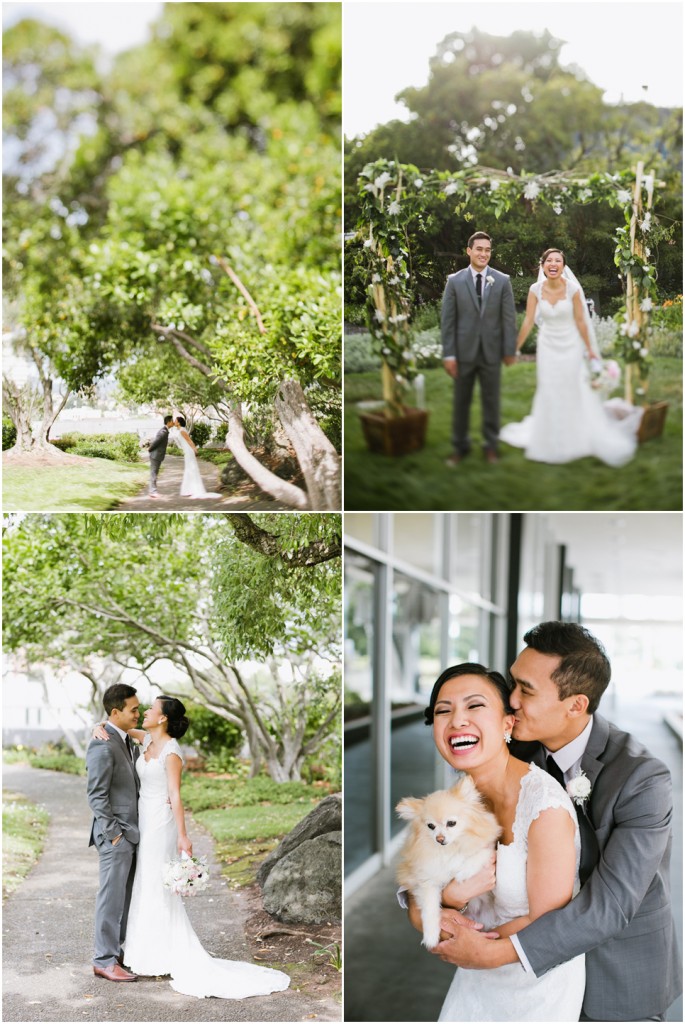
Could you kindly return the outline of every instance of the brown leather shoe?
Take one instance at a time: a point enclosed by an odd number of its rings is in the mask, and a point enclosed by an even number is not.
[[[495,464],[500,461],[499,457],[497,453],[491,449],[486,449],[484,453],[486,461],[490,464]]]
[[[138,976],[131,973],[116,963],[106,968],[102,968],[94,966],[93,969],[94,975],[99,976],[114,982],[134,982],[138,980]]]
[[[459,452],[455,452],[445,460],[445,465],[449,467],[453,468],[459,465],[463,460],[464,456]]]

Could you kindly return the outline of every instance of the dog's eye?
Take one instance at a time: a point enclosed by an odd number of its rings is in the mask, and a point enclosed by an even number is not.
[[[446,823],[448,827],[453,827],[456,825],[456,821],[454,820],[450,820]]]
[[[428,823],[428,828],[432,830],[435,830],[436,826],[432,823]]]

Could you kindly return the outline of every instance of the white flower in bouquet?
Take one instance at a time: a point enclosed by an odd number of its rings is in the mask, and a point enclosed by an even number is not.
[[[619,386],[621,375],[620,365],[614,360],[607,360],[603,362],[597,359],[593,359],[590,363],[591,377],[591,387],[596,390],[600,391],[603,397],[606,397]]]
[[[209,871],[206,858],[189,857],[184,854],[180,860],[165,863],[162,869],[162,878],[164,887],[170,890],[173,894],[183,896],[193,895],[207,888],[209,881]]]
[[[575,803],[582,806],[587,800],[590,795],[592,787],[591,782],[581,770],[573,779],[568,782],[566,789],[570,797]]]

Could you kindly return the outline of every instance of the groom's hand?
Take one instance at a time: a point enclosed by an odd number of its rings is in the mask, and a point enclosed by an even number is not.
[[[498,933],[482,933],[469,928],[461,927],[450,938],[443,940],[431,951],[445,962],[469,969],[485,969],[497,967],[516,962],[517,958],[513,945],[507,938],[492,942],[490,937]]]
[[[517,361],[516,356],[507,355],[503,357],[503,361],[504,365],[509,366],[514,365]]]
[[[443,365],[446,371],[455,381],[458,377],[458,363],[456,359],[453,358],[443,359]]]

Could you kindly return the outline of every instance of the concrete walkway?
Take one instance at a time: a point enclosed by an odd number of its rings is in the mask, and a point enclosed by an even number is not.
[[[153,498],[149,496],[147,483],[140,493],[118,505],[115,511],[162,511],[166,512],[185,511],[225,511],[229,510],[270,511],[288,510],[289,506],[280,503],[261,491],[258,497],[235,496],[223,491],[220,498],[195,499],[180,495],[180,489],[183,476],[183,457],[168,455],[163,461],[158,479],[159,498]],[[205,488],[210,492],[220,492],[220,476],[218,468],[212,463],[199,459],[198,463]]]
[[[198,999],[173,992],[167,979],[142,978],[134,984],[116,984],[94,976],[91,965],[94,910],[98,879],[97,851],[87,846],[92,817],[87,804],[85,778],[18,765],[3,766],[3,787],[46,807],[51,817],[46,846],[39,862],[3,907],[3,1021],[174,1021],[340,1021],[340,1008],[329,999],[322,1001],[294,990],[240,1000]],[[187,909],[201,942],[212,955],[228,959],[253,961],[244,930],[245,899],[222,883],[209,836],[190,823],[190,835],[196,855],[208,855],[212,877],[207,893],[185,901]]]

